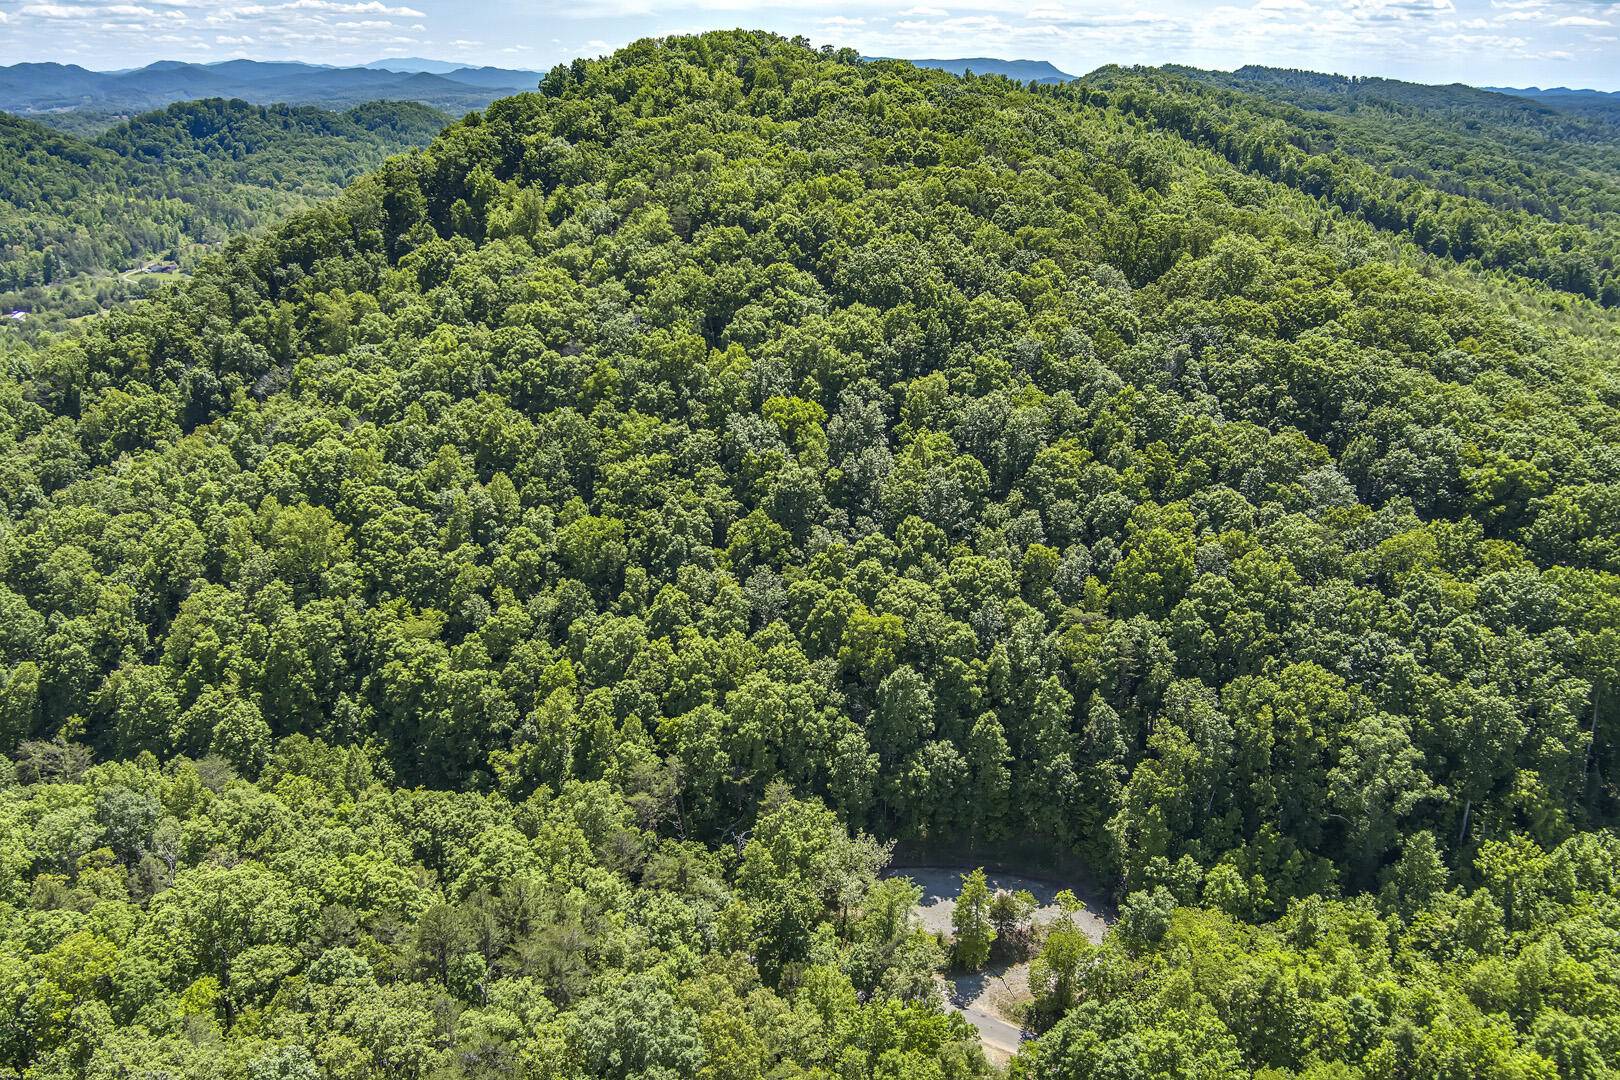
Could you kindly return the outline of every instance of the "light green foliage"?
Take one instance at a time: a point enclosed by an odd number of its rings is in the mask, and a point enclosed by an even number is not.
[[[1612,998],[1620,957],[1607,927],[1620,912],[1615,839],[1607,833],[1574,838],[1547,853],[1523,838],[1489,846],[1478,859],[1483,887],[1437,892],[1402,917],[1383,914],[1369,901],[1300,900],[1277,922],[1252,927],[1215,911],[1180,908],[1170,914],[1156,943],[1114,935],[1101,949],[1090,949],[1065,932],[1053,931],[1031,973],[1040,1026],[1056,1023],[1022,1059],[1014,1074],[1025,1078],[1103,1076],[1122,1055],[1155,1075],[1191,1075],[1191,1061],[1221,1062],[1212,1075],[1595,1077],[1608,1075],[1614,1052]],[[1159,1049],[1179,1043],[1181,1059],[1159,1059]]]
[[[310,1077],[734,1077],[792,1075],[979,1077],[984,1062],[965,1022],[940,1014],[932,992],[939,947],[907,925],[916,890],[900,881],[875,882],[886,856],[867,838],[849,835],[821,805],[773,795],[741,862],[643,830],[620,791],[577,783],[518,804],[497,796],[393,788],[379,758],[294,737],[275,747],[254,784],[216,760],[103,764],[0,789],[5,930],[0,949],[0,1062],[73,1075],[117,1068],[202,1076],[227,1061],[254,1080],[306,1080]],[[480,879],[472,872],[495,848],[509,852],[499,873]],[[799,919],[790,940],[803,950],[785,957],[783,907]]]
[[[994,920],[994,901],[987,885],[984,872],[981,867],[962,877],[961,887],[952,910],[953,954],[956,964],[964,970],[973,971],[983,968],[989,957],[991,948],[998,935]]]

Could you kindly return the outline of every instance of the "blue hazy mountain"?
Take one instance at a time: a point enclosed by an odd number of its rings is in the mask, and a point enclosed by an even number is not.
[[[969,71],[979,75],[1000,75],[1022,82],[1057,83],[1073,81],[1076,77],[1060,70],[1046,61],[1016,59],[1010,60],[982,57],[950,59],[920,59],[877,57],[867,57],[874,60],[889,59],[904,59],[915,66],[938,69],[959,75]]]
[[[467,65],[446,61],[415,57],[396,57],[377,60],[360,66],[368,69],[389,71],[399,73],[424,73],[442,75],[447,74]]]
[[[1498,93],[1531,99],[1540,104],[1566,112],[1576,112],[1606,119],[1612,122],[1620,122],[1620,92],[1573,88],[1559,86],[1550,88],[1529,87],[1525,88],[1497,87],[1484,88]]]
[[[1517,96],[1537,98],[1568,98],[1611,101],[1620,100],[1620,91],[1603,91],[1591,89],[1576,89],[1559,86],[1544,89],[1537,87],[1520,88],[1504,87],[1482,87],[1495,92]]]
[[[488,66],[476,67],[467,66],[455,68],[441,77],[460,83],[490,89],[509,90],[514,87],[524,90],[533,90],[542,77],[540,73],[529,71]]]

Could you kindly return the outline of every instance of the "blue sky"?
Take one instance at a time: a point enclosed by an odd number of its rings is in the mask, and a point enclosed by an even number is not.
[[[1048,60],[1079,75],[1105,63],[1180,63],[1222,68],[1254,63],[1439,82],[1620,88],[1620,3],[1613,0],[1237,0],[1198,4],[1180,0],[862,0],[837,6],[782,0],[118,0],[0,0],[0,63],[51,59],[105,70],[160,60],[295,59],[344,64],[403,54],[540,70],[578,55],[598,55],[639,37],[735,26],[764,28],[877,54],[916,58],[984,55]]]

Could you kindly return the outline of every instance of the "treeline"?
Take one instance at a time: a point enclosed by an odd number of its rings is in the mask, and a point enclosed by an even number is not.
[[[551,72],[538,92],[502,101],[259,239],[232,243],[187,285],[53,342],[1,381],[0,739],[27,762],[84,751],[157,787],[212,754],[247,779],[223,790],[315,798],[277,762],[312,740],[366,754],[384,800],[445,799],[494,808],[625,802],[639,816],[640,844],[695,843],[723,866],[769,830],[782,785],[830,808],[852,833],[986,842],[1034,836],[1081,853],[1135,914],[1199,902],[1260,925],[1361,894],[1402,900],[1412,865],[1429,874],[1426,897],[1485,888],[1502,845],[1530,860],[1609,829],[1616,809],[1620,532],[1611,324],[1590,304],[1571,329],[1508,284],[1474,293],[1368,255],[1374,231],[1111,104],[819,51],[764,34],[726,33],[648,42]],[[107,1022],[130,1039],[160,1038],[178,1025],[172,996],[212,974],[195,1008],[229,1046],[326,1045],[296,1019],[315,953],[277,960],[247,1024],[213,958],[165,969]],[[774,933],[792,938],[795,963],[852,970],[850,924],[880,909],[866,885],[813,911],[740,908],[716,941],[792,1011],[802,967],[778,963]],[[40,897],[104,864],[53,864],[16,860],[4,923],[32,973],[78,928]],[[874,1007],[940,1026],[892,1075],[961,1075],[947,1022],[879,974],[829,1013],[858,1028]],[[399,846],[377,814],[352,810],[340,858],[369,853],[458,903],[464,866]],[[282,874],[287,862],[253,836],[204,831],[190,867]],[[558,825],[520,815],[477,880],[498,897]],[[660,1073],[622,1058],[562,1075],[756,1075],[682,1057]],[[682,952],[672,929],[639,959],[589,959],[599,985]],[[74,769],[11,794],[48,815],[73,800]],[[1612,1021],[1615,969],[1596,964],[1589,1016]],[[148,850],[110,845],[111,878],[129,883]],[[490,932],[468,970],[499,969],[510,938]],[[403,969],[368,960],[378,985],[417,995]],[[816,1076],[823,1049],[771,1050]],[[1142,960],[1147,996],[1182,978]],[[631,868],[624,904],[659,906]],[[400,936],[423,933],[424,905],[397,915]],[[592,852],[635,839],[586,830]],[[1419,1014],[1376,997],[1382,1023]],[[533,976],[553,1007],[563,973]],[[74,1068],[110,1061],[87,1041]],[[692,925],[674,904],[660,926]]]
[[[215,100],[180,104],[133,119],[88,141],[0,113],[0,291],[58,284],[88,272],[128,269],[133,263],[201,243],[216,243],[318,198],[335,194],[349,181],[395,153],[427,143],[449,120],[445,115],[416,103],[373,103],[339,114],[307,107],[257,106],[238,101]]]

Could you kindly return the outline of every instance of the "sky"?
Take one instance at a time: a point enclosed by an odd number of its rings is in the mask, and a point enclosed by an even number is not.
[[[743,26],[808,36],[815,43],[854,47],[866,54],[912,58],[982,56],[1047,60],[1076,76],[1104,64],[1181,63],[1224,70],[1251,63],[1339,73],[1478,85],[1562,85],[1620,91],[1620,3],[1613,0],[1234,0],[1200,3],[1178,0],[855,0],[837,5],[789,0],[97,0],[0,0],[0,64],[52,60],[108,71],[166,59],[206,62],[241,57],[355,65],[384,57],[409,56],[540,70],[575,56],[597,56],[641,37]]]

